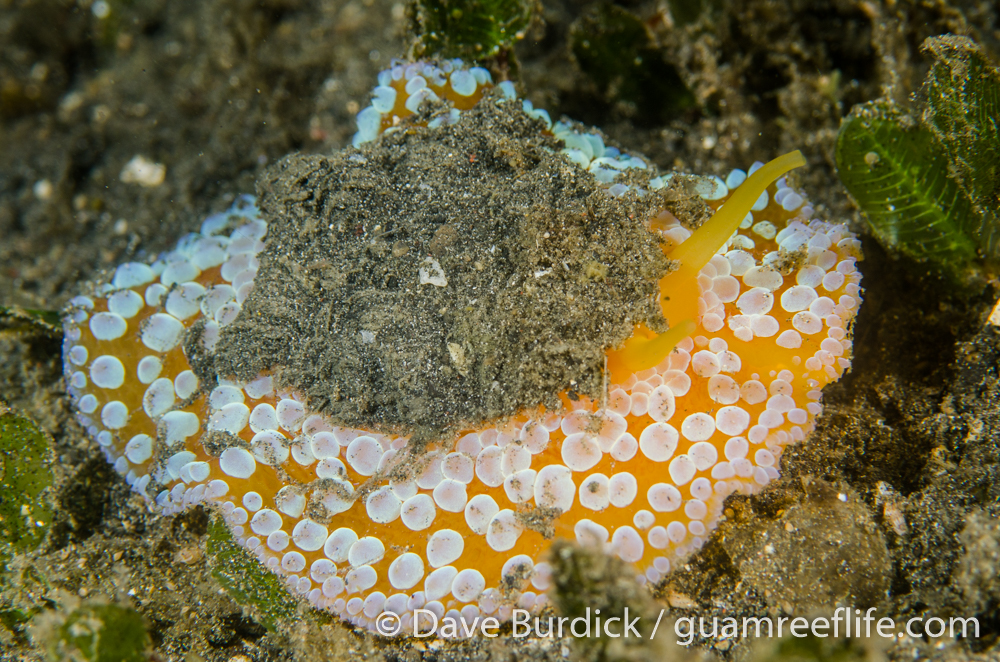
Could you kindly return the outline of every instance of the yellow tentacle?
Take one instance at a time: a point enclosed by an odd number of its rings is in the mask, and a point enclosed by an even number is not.
[[[679,262],[679,267],[660,280],[661,307],[670,329],[659,335],[640,325],[620,349],[608,351],[608,368],[613,382],[624,381],[630,374],[657,366],[680,341],[694,332],[698,315],[698,302],[700,293],[697,282],[698,273],[734,233],[760,196],[773,182],[792,169],[807,164],[801,152],[796,150],[770,161],[755,172],[740,186],[706,223],[699,228],[685,241],[667,254],[670,258]]]

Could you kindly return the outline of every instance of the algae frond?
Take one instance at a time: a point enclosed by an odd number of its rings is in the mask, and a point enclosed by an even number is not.
[[[985,265],[990,272],[1000,256],[1000,216],[998,212],[1000,141],[1000,73],[970,39],[946,35],[925,40],[922,50],[934,58],[922,92],[923,103],[917,108],[905,109],[888,100],[878,100],[857,106],[844,121],[837,141],[836,158],[840,177],[865,214],[874,233],[885,246],[920,260],[928,260],[955,276]]]

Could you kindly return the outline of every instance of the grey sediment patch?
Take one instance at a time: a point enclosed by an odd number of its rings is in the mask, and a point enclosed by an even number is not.
[[[434,129],[405,125],[359,150],[349,149],[330,156],[289,156],[268,172],[257,187],[262,209],[270,225],[255,284],[237,320],[223,331],[216,354],[216,373],[248,380],[263,370],[273,370],[280,384],[306,394],[311,406],[348,426],[409,434],[417,440],[436,438],[540,406],[559,408],[559,393],[600,399],[605,383],[605,349],[620,345],[639,323],[664,331],[656,281],[671,267],[646,221],[652,209],[692,197],[673,185],[666,194],[639,196],[633,190],[616,199],[558,151],[562,146],[515,103],[502,102],[497,93],[464,114],[456,125]],[[628,171],[625,182],[647,184],[655,171]]]
[[[199,391],[210,391],[217,383],[212,356],[205,348],[202,342],[206,320],[197,320],[185,333],[183,341],[183,350],[192,371],[198,377]]]
[[[250,445],[244,440],[237,436],[225,431],[210,431],[205,432],[200,439],[204,450],[209,455],[213,457],[217,457],[228,448],[240,448],[249,449]]]

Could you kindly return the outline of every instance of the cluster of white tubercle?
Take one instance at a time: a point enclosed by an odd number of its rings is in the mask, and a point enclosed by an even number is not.
[[[130,485],[145,496],[151,479],[166,484],[173,480],[166,465],[155,472],[137,472],[135,468],[148,467],[157,434],[135,438],[131,448],[116,448],[115,433],[138,413],[117,400],[101,401],[93,391],[115,391],[138,381],[143,391],[142,412],[162,426],[170,446],[199,431],[202,423],[182,413],[175,413],[176,405],[187,402],[201,390],[198,378],[189,367],[164,377],[165,364],[187,363],[181,344],[193,320],[203,321],[201,343],[209,351],[213,351],[221,329],[234,321],[254,282],[267,228],[251,195],[242,195],[227,212],[211,216],[202,223],[201,232],[182,237],[177,247],[149,264],[133,262],[118,266],[110,283],[93,286],[92,291],[71,300],[69,313],[64,317],[64,362],[69,393],[75,400],[78,419]],[[94,356],[85,343],[85,333],[94,341],[109,342],[137,333],[145,355],[136,364],[134,374],[126,375],[123,359],[134,358],[134,348],[124,357],[113,353]],[[206,269],[218,273],[218,282],[206,287],[197,281]],[[94,313],[96,302],[101,302],[102,311]]]
[[[457,123],[462,111],[449,101],[456,98],[469,99],[477,98],[494,85],[490,71],[480,67],[470,67],[458,59],[432,63],[409,63],[395,62],[378,76],[379,85],[373,90],[371,104],[358,113],[356,120],[358,129],[352,141],[355,147],[373,141],[383,132],[388,133],[398,129],[401,110],[408,114],[416,113],[424,102],[446,101],[451,107],[430,119],[429,128]],[[535,109],[531,101],[521,99],[521,106],[527,115],[544,123],[547,130],[564,143],[563,153],[575,163],[589,172],[616,197],[632,189],[630,185],[613,183],[623,170],[634,169],[648,170],[649,166],[642,158],[622,153],[618,148],[606,146],[599,132],[583,130],[567,120],[553,123],[546,109]],[[503,102],[518,102],[516,87],[508,80],[495,85],[500,90]],[[726,196],[725,190],[715,185],[716,179],[702,184],[705,196],[715,200]],[[649,184],[655,190],[665,185],[665,180],[657,179]],[[641,188],[635,188],[641,196],[647,192]]]
[[[74,299],[66,317],[65,376],[81,422],[127,482],[165,516],[205,502],[220,509],[236,539],[310,603],[369,629],[384,610],[400,615],[406,633],[418,608],[445,618],[508,617],[514,607],[538,610],[545,606],[552,573],[545,554],[552,541],[531,524],[534,512],[561,513],[548,523],[556,535],[599,546],[635,566],[639,582],[658,582],[678,560],[702,546],[721,516],[724,499],[733,492],[753,493],[776,477],[784,447],[807,436],[820,412],[820,388],[840,377],[850,364],[849,328],[860,301],[857,241],[844,226],[812,219],[813,210],[783,180],[759,199],[739,230],[699,273],[699,326],[662,363],[611,386],[605,403],[565,399],[566,411],[532,414],[467,432],[416,457],[404,437],[342,427],[310,409],[300,394],[278,388],[268,373],[244,383],[221,378],[201,385],[184,355],[188,334],[197,328],[202,349],[210,353],[253,286],[268,227],[249,197],[240,198],[229,212],[212,217],[155,263],[120,265],[110,283]],[[648,165],[604,147],[599,135],[566,130],[567,158],[590,171]],[[666,212],[649,222],[668,248],[686,241],[691,232]],[[724,179],[706,177],[703,198],[718,202],[743,183],[748,173],[736,169]],[[654,177],[649,188],[661,187],[666,177]],[[201,442],[212,432],[212,454]],[[411,274],[416,291],[419,260]]]

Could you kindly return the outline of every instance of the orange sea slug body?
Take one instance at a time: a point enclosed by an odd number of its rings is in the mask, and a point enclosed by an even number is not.
[[[812,209],[779,178],[736,220],[740,229],[690,231],[667,211],[648,221],[669,254],[679,246],[708,247],[706,259],[686,261],[663,281],[664,313],[672,328],[687,334],[658,354],[640,349],[650,334],[641,329],[625,348],[610,352],[611,382],[604,402],[565,399],[565,412],[526,412],[515,420],[471,432],[414,458],[404,437],[337,426],[265,374],[245,384],[224,379],[204,390],[184,351],[195,341],[210,353],[253,286],[268,225],[246,197],[152,265],[122,264],[111,283],[74,300],[66,319],[66,377],[81,420],[120,473],[164,515],[211,502],[222,511],[236,538],[310,602],[369,628],[382,611],[393,611],[410,629],[414,610],[423,608],[442,616],[508,615],[513,607],[541,608],[550,582],[546,553],[553,535],[600,545],[635,566],[640,581],[659,581],[675,562],[703,544],[719,517],[725,497],[736,491],[752,493],[776,477],[783,447],[808,436],[820,411],[821,387],[839,378],[850,365],[850,327],[860,301],[859,244],[845,226],[811,219]],[[381,75],[372,107],[361,113],[356,146],[374,139],[429,97],[452,101],[452,109],[431,121],[452,123],[491,86],[487,72],[450,63],[397,65]],[[566,156],[607,185],[609,195],[623,195],[634,188],[613,182],[620,171],[648,165],[604,146],[599,137],[572,130],[525,104],[566,146]],[[726,180],[702,179],[704,195],[717,210],[743,185],[748,173],[733,171]],[[650,177],[648,189],[663,187],[665,177]],[[503,86],[506,102],[517,103],[509,83]]]

